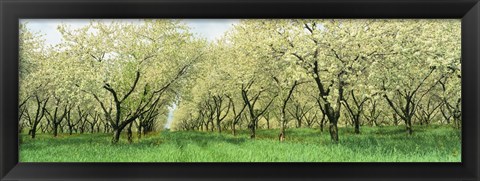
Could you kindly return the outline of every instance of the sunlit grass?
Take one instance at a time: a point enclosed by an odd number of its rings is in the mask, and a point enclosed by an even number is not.
[[[339,128],[340,141],[337,145],[331,142],[328,132],[321,132],[317,129],[289,129],[286,134],[287,138],[285,142],[279,142],[277,137],[280,130],[258,130],[256,140],[249,139],[248,131],[242,131],[235,137],[229,132],[222,133],[200,132],[186,132],[182,131],[172,132],[164,132],[148,135],[140,140],[136,139],[132,144],[127,143],[123,137],[117,145],[110,144],[111,134],[83,134],[69,135],[61,134],[58,138],[54,138],[49,134],[40,134],[34,141],[26,135],[21,135],[23,140],[20,146],[20,162],[27,162],[461,162],[461,144],[460,131],[450,127],[431,126],[427,127],[415,126],[415,131],[412,136],[408,136],[403,127],[362,127],[360,135],[353,134],[353,128]]]

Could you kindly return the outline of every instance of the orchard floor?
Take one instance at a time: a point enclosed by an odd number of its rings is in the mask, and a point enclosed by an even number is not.
[[[352,128],[340,128],[339,133],[340,142],[336,144],[331,143],[329,133],[321,132],[317,129],[290,129],[286,132],[287,137],[285,142],[279,142],[277,137],[280,130],[258,130],[256,140],[250,140],[247,131],[242,131],[235,137],[231,135],[230,131],[222,134],[207,132],[190,132],[182,131],[170,132],[166,131],[149,135],[139,140],[135,139],[133,144],[128,144],[123,137],[119,143],[114,145],[110,144],[111,134],[77,134],[71,135],[63,134],[54,139],[51,134],[40,134],[34,140],[23,134],[20,146],[20,162],[461,162],[461,143],[460,130],[445,126],[414,126],[414,132],[413,136],[408,136],[403,127],[361,127],[361,134],[355,135]]]

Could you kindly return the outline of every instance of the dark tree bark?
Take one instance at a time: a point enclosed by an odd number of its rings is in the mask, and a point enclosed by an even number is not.
[[[353,101],[353,105],[352,105],[345,99],[344,98],[343,103],[345,106],[352,119],[352,123],[354,124],[354,130],[355,134],[359,134],[360,132],[360,117],[363,111],[363,107],[364,103],[369,99],[365,98],[361,99],[363,100],[358,100],[354,93],[354,90],[351,90],[350,93],[351,97]]]
[[[340,117],[341,101],[343,98],[343,88],[344,84],[341,80],[341,76],[342,76],[344,72],[339,73],[337,77],[339,81],[338,86],[338,97],[336,101],[337,106],[334,108],[331,104],[327,99],[327,97],[330,93],[330,89],[329,88],[325,89],[324,86],[319,77],[320,77],[318,67],[318,63],[319,62],[315,61],[313,71],[316,76],[314,76],[314,79],[318,88],[320,92],[320,96],[319,96],[323,101],[323,105],[321,109],[325,109],[325,114],[329,121],[329,130],[331,137],[332,141],[336,143],[339,141],[338,134],[338,129],[337,125],[339,117]],[[328,86],[329,87],[333,86],[333,83]]]
[[[138,104],[136,109],[132,112],[128,113],[126,116],[122,117],[123,113],[122,108],[122,104],[131,94],[135,89],[140,78],[140,74],[137,70],[136,77],[129,91],[121,98],[120,98],[115,90],[106,82],[103,87],[105,89],[112,95],[115,107],[115,114],[113,115],[111,106],[108,110],[103,102],[99,98],[96,94],[92,94],[96,100],[100,103],[101,107],[104,112],[106,120],[109,122],[113,130],[114,134],[111,142],[115,144],[119,141],[120,135],[123,129],[129,124],[135,120],[141,115],[145,113],[156,105],[160,99],[160,95],[169,87],[170,83],[160,89],[153,92],[149,98],[144,99]],[[147,96],[148,92],[146,88],[147,86],[146,84],[143,96]],[[161,94],[154,99],[154,98],[157,93]],[[151,108],[147,108],[148,105]],[[150,103],[153,101],[151,105]]]
[[[271,120],[270,112],[267,111],[262,117],[265,119],[266,123],[267,129],[270,129],[270,118]]]
[[[369,110],[370,110],[368,114],[364,114],[364,116],[367,120],[367,121],[370,125],[371,126],[378,126],[377,119],[379,118],[380,114],[380,113],[377,109],[377,102],[376,100],[370,99],[371,107]],[[397,125],[396,120],[396,118],[394,120],[395,125]],[[397,116],[394,114],[395,118]]]
[[[420,120],[420,125],[427,124],[425,125],[429,125],[430,122],[437,113],[437,111],[442,104],[444,102],[439,102],[435,105],[433,102],[433,99],[429,98],[426,105],[422,104],[419,104],[417,114],[414,115],[418,118],[419,122]]]
[[[22,120],[23,117],[26,112],[27,107],[26,105],[27,101],[33,96],[30,96],[26,98],[21,102],[20,103],[18,107],[19,112],[18,123],[19,121],[19,126],[18,133],[22,133],[23,129],[25,125],[23,121]]]
[[[122,130],[118,129],[112,130],[114,131],[113,140],[112,138],[112,143],[117,143],[119,140],[121,133]]]
[[[78,119],[75,121],[72,120],[71,111],[71,107],[73,106],[70,106],[70,109],[67,110],[67,124],[69,131],[69,135],[72,135],[74,131],[77,133],[78,133],[78,129],[82,130],[82,134],[83,133],[83,129],[82,127],[84,122],[84,118],[87,113],[85,110],[85,112],[78,106],[76,107],[78,116]]]
[[[300,102],[294,101],[294,105],[293,109],[295,110],[288,110],[289,113],[295,118],[297,122],[296,127],[298,128],[302,127],[303,122],[306,115],[312,108],[313,110],[313,106],[311,107],[306,107],[309,105],[305,104],[302,105]]]
[[[338,91],[333,94],[337,94],[337,97],[334,103],[338,106],[333,107],[331,101],[326,99],[330,94],[330,88],[334,85],[334,81],[332,80],[329,85],[325,85],[320,78],[320,70],[318,64],[318,60],[313,62],[313,67],[307,66],[309,67],[303,67],[310,72],[313,76],[312,76],[319,91],[318,101],[318,105],[324,112],[324,113],[328,119],[329,123],[329,131],[331,136],[331,140],[336,143],[338,142],[338,128],[337,126],[340,115],[341,105],[341,101],[343,98],[344,85],[346,84],[341,80],[346,71],[341,71],[336,78],[338,82],[337,87]],[[295,53],[293,55],[301,62],[307,62],[303,57]],[[318,51],[314,51],[314,58],[317,59]],[[341,61],[342,61],[338,55],[336,57]],[[336,54],[334,50],[332,51]]]
[[[221,123],[225,118],[228,114],[230,110],[231,102],[229,101],[227,106],[226,107],[222,106],[224,102],[224,100],[223,96],[222,96],[216,95],[218,96],[213,96],[215,111],[215,115],[217,127],[218,132],[221,133]],[[226,109],[226,111],[223,116],[222,113],[222,111],[223,113]]]
[[[73,133],[73,131],[75,124],[76,123],[73,123],[71,116],[71,111],[67,111],[67,123],[69,134],[70,135],[74,134]]]
[[[314,124],[317,119],[318,115],[318,111],[314,111],[314,113],[311,113],[305,116],[305,119],[306,125],[308,128],[312,128]]]
[[[205,114],[207,119],[206,123],[206,127],[207,131],[213,132],[214,130],[214,122],[216,111],[215,105],[210,98],[209,96],[204,102],[203,105],[203,109],[205,109]]]
[[[132,122],[130,123],[129,124],[129,125],[127,129],[127,139],[129,143],[132,143],[133,141],[132,127],[132,123],[134,123]]]
[[[385,98],[390,106],[401,119],[404,120],[408,134],[410,135],[413,133],[412,124],[412,120],[415,108],[415,106],[412,99],[413,99],[410,95],[410,94],[404,97],[406,102],[405,107],[403,108],[397,108],[396,104],[393,103],[387,95],[384,95]],[[397,109],[401,109],[402,110],[397,110]]]
[[[90,127],[90,133],[94,133],[95,131],[95,125],[96,127],[98,123],[98,119],[99,117],[97,112],[94,112],[93,115],[91,114],[90,113],[90,117],[92,117],[91,121],[88,121],[88,119],[86,119],[86,123],[87,121]],[[99,132],[98,129],[97,132]]]
[[[60,114],[58,111],[60,104],[59,100],[57,98],[57,100],[54,111],[53,112],[53,116],[46,108],[45,111],[47,114],[47,119],[49,119],[52,124],[53,132],[53,136],[56,137],[58,136],[58,128],[61,123],[64,119],[66,115],[67,111],[67,104],[64,108],[63,114],[59,115]]]
[[[281,108],[280,113],[281,113],[280,118],[281,127],[279,139],[280,141],[284,141],[286,136],[285,130],[287,121],[286,114],[286,108],[288,103],[292,96],[294,89],[300,84],[296,81],[295,80],[289,91],[286,97],[283,99]]]
[[[247,106],[245,103],[243,105],[241,110],[237,112],[235,108],[235,105],[233,99],[229,96],[227,94],[227,98],[229,99],[232,106],[232,110],[234,115],[231,126],[232,132],[233,135],[236,136],[236,124],[238,124],[241,119],[242,114]]]
[[[156,107],[159,101],[162,96],[171,86],[174,83],[184,75],[186,74],[188,69],[199,56],[196,59],[180,68],[173,78],[162,87],[156,90],[150,91],[148,88],[148,84],[144,86],[143,97],[139,103],[131,108],[125,109],[129,112],[124,113],[125,108],[123,103],[134,91],[140,78],[140,72],[138,71],[135,72],[135,79],[132,85],[129,89],[123,96],[119,96],[116,90],[112,87],[106,82],[104,82],[103,88],[108,91],[113,98],[115,112],[112,111],[112,107],[107,108],[102,100],[94,93],[83,90],[85,92],[92,94],[95,99],[100,105],[104,113],[105,119],[110,125],[113,130],[114,134],[111,142],[114,144],[118,142],[120,135],[122,131],[126,126],[134,121],[142,115],[146,113],[155,107]]]
[[[442,115],[449,125],[452,118],[454,123],[457,128],[460,128],[462,112],[461,109],[461,98],[456,99],[452,104],[448,99],[448,96],[443,96],[443,106],[441,107],[441,111]],[[446,83],[449,77],[448,76],[444,76],[443,78],[438,81],[441,85],[443,92],[446,92]],[[451,68],[453,69],[453,70],[452,74],[456,72],[456,69]],[[458,77],[456,78],[461,78],[461,75],[457,75]]]
[[[154,131],[155,120],[160,113],[158,109],[159,107],[163,106],[165,102],[163,101],[158,105],[157,105],[151,109],[145,114],[140,115],[139,120],[137,126],[137,131],[138,137],[140,140],[143,130],[143,134],[146,135],[146,134]]]
[[[329,121],[329,129],[332,141],[336,143],[338,142],[338,128],[337,126],[340,115],[341,106],[341,102],[343,95],[344,86],[345,84],[342,79],[343,75],[347,73],[344,71],[340,71],[337,75],[336,80],[338,81],[337,86],[338,91],[332,94],[337,94],[337,98],[334,102],[330,102],[327,98],[330,94],[330,88],[334,85],[334,81],[332,80],[329,85],[324,85],[324,82],[321,80],[320,71],[318,64],[318,48],[312,54],[313,61],[313,65],[302,56],[296,53],[291,54],[296,57],[298,61],[302,63],[304,69],[311,74],[314,80],[319,91],[319,99],[321,99],[321,104],[317,105],[323,109],[325,114]],[[305,28],[312,36],[317,29],[315,23],[311,24],[303,24]],[[339,61],[344,62],[334,49],[331,49],[332,52]],[[295,48],[294,43],[287,39],[286,40],[291,48]],[[318,41],[312,37],[311,39],[316,45],[320,46]],[[332,104],[336,104],[338,106],[332,106]],[[358,56],[357,58],[354,60],[358,60]]]
[[[317,104],[319,107],[322,113],[322,117],[319,123],[320,131],[323,132],[324,130],[324,128],[326,120],[325,117],[326,119],[326,113],[322,106],[320,99],[321,98],[316,97],[316,100]]]
[[[394,125],[397,126],[398,124],[398,118],[396,113],[393,113],[393,115]]]
[[[324,114],[322,114],[322,118],[320,122],[320,131],[323,132],[324,130],[324,126],[326,121],[325,117],[326,119],[326,115]]]
[[[31,126],[31,128],[29,131],[29,136],[30,134],[32,139],[34,139],[36,136],[37,127],[41,120],[44,116],[45,110],[46,105],[49,99],[50,98],[43,99],[45,100],[40,100],[39,96],[35,94],[34,98],[35,97],[37,109],[36,110],[33,117],[32,116],[31,117],[27,108],[26,112],[27,118]]]
[[[412,90],[404,90],[402,91],[398,90],[396,91],[398,99],[403,99],[402,101],[398,101],[396,104],[386,93],[383,97],[386,99],[388,104],[399,117],[405,122],[407,133],[411,136],[413,132],[412,123],[412,119],[414,115],[417,108],[418,103],[422,100],[423,96],[429,92],[435,85],[433,85],[421,95],[417,98],[419,90],[424,84],[427,79],[428,79],[435,69],[435,67],[431,67],[429,72],[416,87]],[[383,89],[386,90],[385,86]]]
[[[137,135],[138,139],[141,139],[142,137],[142,130],[143,124],[142,126],[142,121],[137,121],[139,122],[134,122],[136,125],[137,131]],[[142,119],[141,117],[140,119]]]
[[[250,121],[248,125],[248,130],[249,128],[251,132],[250,137],[251,139],[255,139],[256,133],[256,123],[258,122],[258,118],[265,113],[265,112],[272,103],[275,97],[271,99],[267,105],[265,106],[263,110],[256,111],[254,108],[260,96],[264,91],[265,90],[261,90],[254,94],[253,97],[249,97],[249,90],[252,85],[255,81],[249,81],[251,82],[246,85],[242,85],[242,90],[241,88],[242,96],[244,102],[247,106],[249,109]]]

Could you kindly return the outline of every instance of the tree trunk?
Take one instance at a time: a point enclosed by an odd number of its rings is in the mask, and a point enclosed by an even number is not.
[[[217,128],[219,133],[221,133],[221,126],[220,121],[217,121]]]
[[[250,138],[253,139],[255,139],[256,134],[255,136],[256,126],[254,125],[255,123],[255,121],[251,121],[254,122],[250,124],[249,127],[251,130]]]
[[[340,103],[338,103],[339,107],[337,107],[337,109],[332,108],[327,102],[325,105],[326,110],[325,111],[327,115],[325,116],[328,118],[329,124],[329,131],[331,136],[331,140],[336,143],[338,143],[339,140],[338,135],[338,128],[337,124],[340,116]]]
[[[141,139],[142,135],[142,129],[141,122],[137,129],[137,131],[138,139]]]
[[[37,129],[36,125],[29,131],[31,133],[31,137],[33,140],[36,136],[36,129]]]
[[[281,131],[279,135],[279,141],[282,142],[285,140],[285,121],[284,123],[285,118],[283,114],[281,118],[282,119],[281,124],[282,124],[281,127]]]
[[[360,115],[359,114],[357,118],[356,116],[354,122],[355,132],[354,130],[355,134],[360,134],[360,120],[359,119]]]
[[[336,123],[332,123],[331,121],[329,128],[329,131],[331,136],[332,142],[333,140],[336,144],[339,140],[338,135],[338,128]]]
[[[71,119],[71,113],[72,112],[68,111],[66,117],[67,115],[67,124],[69,128],[69,135],[72,135],[73,131],[73,123]]]
[[[279,141],[282,142],[285,140],[285,132],[282,128],[280,135],[279,136]]]
[[[398,124],[398,119],[396,114],[394,113],[393,112],[394,125],[397,126]]]
[[[255,136],[256,132],[255,134],[256,128],[253,126],[251,130],[251,134],[250,137],[251,139],[255,139],[256,135]]]
[[[236,136],[235,124],[236,123],[232,122],[232,132],[233,136]]]
[[[411,117],[407,117],[406,124],[406,129],[409,135],[412,135],[413,132],[411,120]]]
[[[114,131],[114,134],[111,142],[114,144],[118,143],[120,136],[122,130],[120,129],[114,129],[113,133]]]
[[[95,124],[91,124],[91,133],[94,133],[95,129],[94,130]]]
[[[132,129],[131,130],[132,126],[132,123],[134,122],[130,123],[127,129],[127,134],[128,142],[131,143],[133,142],[133,138]]]
[[[54,122],[53,123],[53,133],[54,137],[57,137],[58,133],[58,123]]]
[[[285,109],[282,109],[281,112],[281,131],[279,136],[279,140],[282,141],[286,140],[285,139],[285,118],[286,112],[285,114]]]
[[[325,117],[325,113],[322,117],[320,124],[320,131],[323,132],[324,131]]]
[[[337,126],[340,115],[340,103],[338,101],[338,104],[339,106],[335,109],[331,107],[328,103],[326,104],[325,105],[327,115],[326,115],[329,121],[329,131],[331,136],[331,140],[335,143],[338,143],[339,140],[338,135],[338,126]],[[340,100],[339,98],[338,100]]]

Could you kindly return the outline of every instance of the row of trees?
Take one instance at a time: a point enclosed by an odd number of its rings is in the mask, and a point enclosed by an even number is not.
[[[214,50],[204,62],[200,63],[201,73],[191,80],[192,89],[183,96],[175,116],[175,128],[186,130],[214,130],[231,129],[235,135],[236,126],[240,124],[241,129],[249,129],[252,139],[262,120],[265,129],[272,128],[271,119],[275,123],[273,127],[280,128],[280,140],[284,139],[286,129],[291,121],[297,127],[318,125],[322,131],[328,122],[328,130],[334,143],[338,141],[338,125],[341,118],[354,127],[355,133],[360,133],[360,125],[398,124],[401,119],[409,135],[413,133],[413,121],[419,124],[442,123],[460,126],[461,116],[460,82],[461,78],[460,39],[460,22],[455,20],[243,20],[214,45]]]
[[[117,21],[112,22],[92,21],[89,25],[76,29],[64,25],[57,27],[62,35],[63,40],[59,45],[46,47],[40,35],[28,31],[23,24],[20,28],[20,99],[19,109],[20,131],[25,127],[33,139],[40,124],[42,132],[52,132],[56,136],[59,129],[63,130],[68,127],[70,134],[74,131],[106,132],[113,133],[112,142],[117,143],[121,134],[125,129],[131,142],[132,126],[136,125],[138,134],[150,132],[165,122],[167,109],[181,93],[178,88],[193,69],[195,64],[202,60],[202,53],[206,47],[206,41],[193,37],[186,25],[177,20],[143,20],[136,22],[129,22]]]
[[[459,128],[461,120],[460,78],[460,22],[456,20],[242,20],[216,42],[209,42],[192,34],[187,26],[179,20],[139,20],[134,22],[116,21],[110,22],[92,21],[89,25],[76,29],[63,25],[58,28],[64,40],[59,45],[47,47],[39,34],[29,32],[22,23],[20,30],[20,86],[19,111],[20,131],[27,130],[33,139],[37,131],[48,132],[56,136],[59,132],[99,132],[112,133],[112,143],[118,142],[121,133],[126,132],[130,141],[134,131],[141,135],[164,125],[168,108],[174,104],[179,105],[174,115],[173,129],[182,130],[224,131],[229,130],[235,135],[237,129],[248,129],[254,139],[258,128],[279,128],[283,140],[288,127],[314,127],[327,128],[334,142],[338,142],[338,126],[342,124],[355,126],[355,132],[360,133],[360,125],[374,125],[403,124],[410,135],[413,131],[412,124],[452,124]]]

